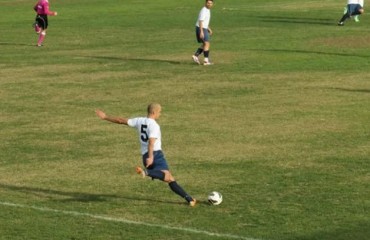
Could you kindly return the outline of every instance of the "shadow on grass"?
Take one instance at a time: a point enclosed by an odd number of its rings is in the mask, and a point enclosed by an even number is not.
[[[250,51],[270,52],[292,53],[313,54],[322,55],[335,56],[352,57],[369,58],[370,56],[368,55],[361,55],[349,53],[343,53],[327,52],[315,51],[303,50],[285,49],[246,49]]]
[[[0,184],[0,188],[1,188],[13,191],[20,192],[28,194],[32,194],[40,196],[44,196],[48,198],[52,198],[54,196],[58,196],[69,197],[69,200],[74,201],[88,202],[93,201],[105,201],[110,198],[118,198],[118,196],[116,195],[104,194],[95,194],[76,192],[63,191],[47,189],[33,187],[19,186],[8,185],[4,184]]]
[[[6,42],[0,42],[0,45],[7,46],[27,46],[36,47],[36,44],[28,44],[22,43]]]
[[[341,88],[330,88],[328,89],[343,91],[348,92],[363,93],[370,93],[370,89],[357,89]]]
[[[124,200],[136,202],[138,201],[143,202],[148,202],[149,205],[154,202],[157,203],[171,204],[180,205],[187,205],[187,203],[183,201],[174,201],[160,200],[151,198],[135,197],[120,196],[115,194],[95,194],[79,192],[64,191],[48,189],[34,187],[20,186],[9,185],[0,183],[0,188],[12,191],[35,195],[39,197],[43,197],[54,200],[64,202],[71,202],[75,201],[80,202],[101,202],[110,201],[114,199]],[[198,201],[199,204],[209,204],[206,202]],[[58,197],[63,197],[63,199],[59,199]]]
[[[303,18],[284,16],[258,16],[258,18],[263,19],[260,21],[265,22],[275,22],[293,24],[304,24],[323,25],[329,25],[336,26],[336,21],[333,21],[333,19],[321,18]]]
[[[127,61],[146,62],[151,62],[164,63],[175,64],[177,65],[182,64],[186,64],[186,63],[178,61],[169,60],[155,59],[136,58],[114,57],[110,56],[80,56],[78,57],[86,58],[102,60],[117,61]],[[189,64],[193,63],[190,60],[189,59]]]

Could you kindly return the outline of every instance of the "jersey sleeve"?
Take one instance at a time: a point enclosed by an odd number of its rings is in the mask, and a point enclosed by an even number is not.
[[[206,17],[206,10],[207,9],[203,8],[202,9],[200,12],[199,17],[199,21],[204,21]]]
[[[136,127],[137,123],[137,119],[135,118],[131,119],[128,119],[128,123],[127,121],[128,126],[132,127]]]

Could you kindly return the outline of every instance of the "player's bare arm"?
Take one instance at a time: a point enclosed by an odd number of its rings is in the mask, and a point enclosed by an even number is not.
[[[102,119],[103,120],[109,121],[110,122],[119,124],[123,124],[127,125],[128,120],[127,118],[119,117],[112,117],[108,116],[102,111],[98,109],[98,110],[95,111],[98,117]]]
[[[155,138],[149,138],[148,151],[148,158],[146,160],[146,167],[148,167],[153,164],[154,156],[153,157],[154,144],[156,140]]]

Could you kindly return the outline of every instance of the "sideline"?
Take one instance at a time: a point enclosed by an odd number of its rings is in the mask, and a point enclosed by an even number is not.
[[[227,238],[231,239],[254,240],[260,240],[262,239],[257,239],[240,236],[236,235],[228,234],[215,233],[207,231],[199,230],[191,228],[187,228],[177,227],[165,225],[154,224],[130,220],[122,218],[117,218],[106,216],[101,215],[97,215],[86,213],[74,211],[69,211],[53,209],[44,207],[30,206],[19,204],[7,202],[1,202],[0,200],[0,205],[17,208],[31,209],[44,212],[50,212],[67,215],[86,217],[107,221],[114,222],[118,222],[127,224],[140,225],[150,227],[160,228],[170,230],[174,230],[192,233],[197,234],[202,234],[210,236]]]

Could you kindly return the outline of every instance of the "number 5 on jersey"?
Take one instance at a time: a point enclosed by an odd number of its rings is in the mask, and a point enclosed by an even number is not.
[[[147,142],[149,138],[147,132],[147,128],[148,126],[143,124],[142,126],[141,124],[141,139],[143,142]]]

